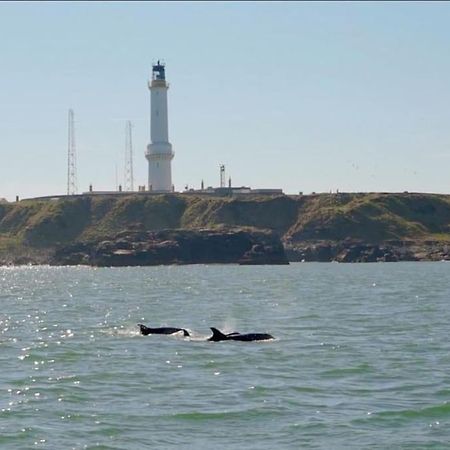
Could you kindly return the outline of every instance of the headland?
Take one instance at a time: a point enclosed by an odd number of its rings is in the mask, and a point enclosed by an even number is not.
[[[19,202],[0,204],[0,264],[83,264],[101,266],[208,263],[281,264],[291,261],[336,261],[340,262],[415,261],[450,260],[450,195],[418,193],[351,193],[296,195],[248,195],[218,196],[175,194],[139,195],[131,193],[119,195],[85,195],[23,200]]]

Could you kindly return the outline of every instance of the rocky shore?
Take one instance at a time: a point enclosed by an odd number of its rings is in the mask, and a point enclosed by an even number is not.
[[[423,242],[407,241],[392,241],[376,244],[367,243],[360,241],[345,240],[338,242],[309,242],[292,244],[286,243],[285,249],[288,260],[294,262],[339,262],[343,263],[360,262],[386,262],[409,261],[450,261],[450,245],[437,241],[427,241]]]
[[[115,266],[146,266],[153,265],[226,263],[246,265],[278,264],[289,264],[289,262],[327,262],[356,263],[414,261],[450,261],[450,245],[439,241],[390,241],[383,243],[366,243],[362,241],[347,240],[335,242],[327,241],[303,242],[299,243],[283,242],[273,234],[264,232],[201,230],[165,230],[157,232],[125,231],[103,241],[78,242],[55,248],[40,248],[20,247],[0,255],[0,265],[48,264],[53,265],[85,265],[102,267]]]
[[[238,230],[224,230],[220,231],[204,229],[202,230],[165,230],[154,232],[130,231],[124,231],[107,240],[99,242],[82,242],[57,249],[47,262],[53,265],[88,265],[102,267],[125,266],[144,266],[178,264],[206,264],[215,263],[260,264],[289,264],[281,240],[271,233],[253,232]]]

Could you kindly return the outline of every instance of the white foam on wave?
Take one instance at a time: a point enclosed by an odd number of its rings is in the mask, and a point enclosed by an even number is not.
[[[128,325],[124,326],[116,326],[103,329],[100,331],[101,333],[109,336],[126,337],[132,337],[139,336],[140,334],[139,328],[135,325]]]
[[[190,330],[188,330],[190,336],[185,338],[188,340],[194,342],[204,342],[212,335],[210,334],[206,335],[198,333],[194,331]]]

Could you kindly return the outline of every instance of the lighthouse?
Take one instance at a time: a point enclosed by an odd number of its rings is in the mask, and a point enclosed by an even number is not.
[[[149,163],[148,182],[149,190],[160,192],[172,192],[171,161],[174,156],[168,136],[168,118],[167,97],[168,85],[165,78],[165,65],[159,61],[152,66],[152,78],[148,84],[151,95],[150,121],[151,135],[151,143],[147,146],[147,150],[145,156]]]

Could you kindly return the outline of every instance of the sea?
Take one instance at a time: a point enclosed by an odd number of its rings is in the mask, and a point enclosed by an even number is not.
[[[295,263],[285,266],[200,265],[114,268],[28,266],[20,267],[0,267],[0,449],[227,449],[450,449],[450,264],[443,262],[353,264],[325,263]],[[274,340],[258,342],[207,342],[213,326],[225,332],[259,332],[273,334]],[[139,335],[138,325],[185,327],[192,335]]]

